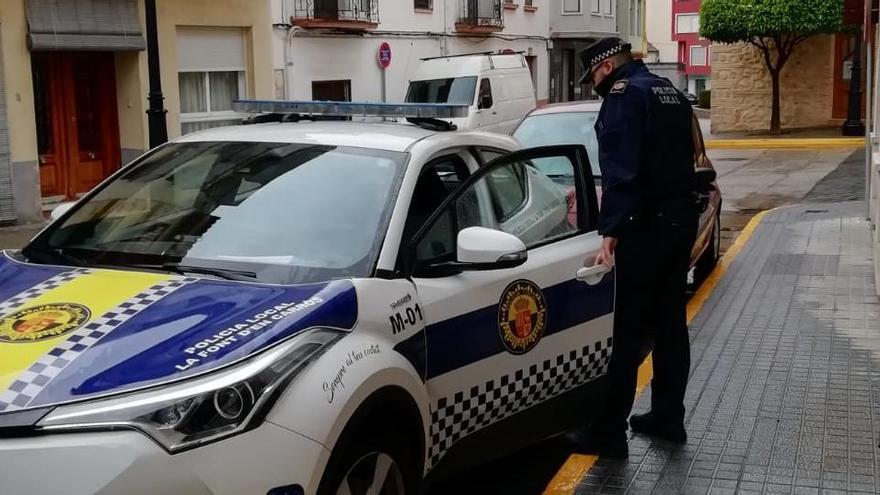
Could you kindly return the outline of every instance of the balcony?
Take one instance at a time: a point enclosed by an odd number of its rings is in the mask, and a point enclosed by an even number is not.
[[[461,7],[459,17],[456,23],[456,31],[464,33],[483,34],[487,34],[502,31],[504,27],[502,11],[502,0],[461,0]]]
[[[293,25],[311,29],[330,29],[356,31],[361,31],[376,28],[379,22],[378,9],[378,0],[295,0],[294,11],[291,21]]]

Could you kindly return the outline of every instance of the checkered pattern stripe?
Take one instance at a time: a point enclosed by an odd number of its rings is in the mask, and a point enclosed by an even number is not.
[[[435,466],[452,445],[462,438],[516,413],[575,388],[604,374],[607,370],[611,353],[612,339],[605,342],[599,342],[529,367],[472,388],[468,391],[457,392],[453,396],[442,398],[432,407],[431,442],[429,453],[429,462],[431,467]]]
[[[114,329],[158,301],[184,286],[196,280],[195,278],[175,278],[157,284],[131,298],[74,332],[64,341],[37,360],[29,369],[21,374],[0,396],[0,412],[7,412],[28,407],[41,391],[71,363],[84,352],[93,346]]]
[[[74,269],[54,276],[0,303],[0,317],[1,317],[24,305],[29,301],[34,299],[73,280],[78,277],[92,272],[87,269]]]
[[[594,66],[599,63],[608,58],[619,53],[623,52],[628,49],[627,45],[623,44],[609,49],[602,53],[598,55],[594,56],[590,63],[590,67]]]

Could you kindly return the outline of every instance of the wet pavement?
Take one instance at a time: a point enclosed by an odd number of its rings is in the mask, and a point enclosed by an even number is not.
[[[691,325],[693,362],[686,404],[689,411],[686,424],[690,437],[686,445],[677,446],[633,434],[629,461],[610,463],[599,460],[575,491],[579,493],[878,493],[880,415],[875,414],[880,404],[880,305],[873,276],[869,227],[862,217],[862,202],[797,206],[768,214]],[[651,400],[648,392],[637,400],[636,411],[644,411]]]
[[[722,253],[726,252],[752,217],[762,211],[803,202],[837,202],[862,200],[864,196],[864,150],[838,149],[834,150],[709,150],[709,155],[719,175],[718,181],[723,195],[722,216]]]

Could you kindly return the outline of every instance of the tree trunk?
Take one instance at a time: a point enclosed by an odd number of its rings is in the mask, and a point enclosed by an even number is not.
[[[770,72],[772,84],[772,101],[770,131],[770,135],[777,135],[781,134],[781,106],[780,102],[781,98],[780,91],[780,70],[775,70],[771,68]]]

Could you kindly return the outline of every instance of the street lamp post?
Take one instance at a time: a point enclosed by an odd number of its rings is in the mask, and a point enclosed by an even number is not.
[[[862,30],[861,25],[855,35],[856,41],[852,57],[852,68],[851,72],[849,100],[848,117],[842,128],[843,135],[848,136],[864,136],[866,131],[865,126],[861,119],[861,103],[862,99],[861,76],[861,66]]]
[[[155,0],[145,0],[145,4],[149,85],[149,109],[147,109],[149,130],[149,143],[151,149],[163,144],[168,140],[166,116],[167,111],[164,107],[164,98],[161,86],[160,60],[157,31],[156,5]]]

